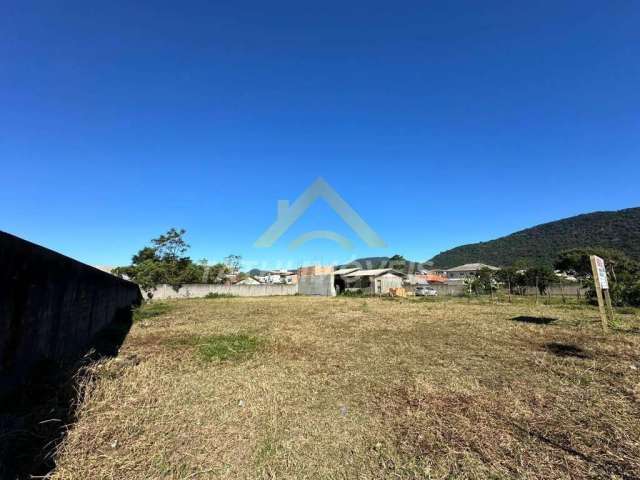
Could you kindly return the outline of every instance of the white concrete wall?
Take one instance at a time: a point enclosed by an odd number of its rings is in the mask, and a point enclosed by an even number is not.
[[[153,292],[153,299],[184,298],[201,298],[211,293],[216,294],[224,294],[236,296],[250,297],[263,296],[286,295],[295,295],[298,291],[298,285],[276,284],[246,285],[224,285],[202,284],[185,284],[177,292],[170,285],[161,285]]]
[[[553,296],[559,296],[563,295],[569,297],[585,296],[586,290],[578,284],[579,285],[551,285],[548,289],[549,294]],[[462,296],[466,294],[467,290],[464,284],[449,285],[432,283],[430,286],[437,290],[439,295],[444,296]],[[537,290],[535,287],[528,287],[524,290],[526,295],[535,295]],[[499,292],[506,295],[506,288],[502,287]],[[412,292],[416,287],[408,287]]]

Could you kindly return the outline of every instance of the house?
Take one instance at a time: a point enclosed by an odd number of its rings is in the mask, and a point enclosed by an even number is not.
[[[434,283],[435,284],[443,284],[447,282],[447,277],[443,275],[439,275],[426,273],[419,273],[415,274],[408,274],[406,278],[406,283],[410,285],[426,285]]]
[[[340,293],[345,291],[347,287],[347,282],[344,277],[347,274],[352,273],[360,269],[358,268],[344,268],[333,271],[334,279],[334,286],[336,293]]]
[[[461,282],[468,278],[477,276],[477,275],[482,269],[487,268],[492,271],[496,271],[501,270],[497,267],[481,263],[469,263],[471,264],[466,264],[446,270],[447,278],[447,283],[454,283]]]
[[[348,290],[362,290],[363,292],[375,294],[387,294],[390,288],[401,288],[406,274],[389,268],[382,269],[366,270],[355,269],[357,270],[344,274],[340,274],[340,278],[344,281],[344,288]],[[334,276],[338,273],[334,271]]]
[[[228,274],[224,274],[223,278],[224,284],[229,285],[235,284],[236,281],[238,277],[238,273],[226,273]]]
[[[573,272],[569,273],[570,272],[564,272],[559,270],[555,270],[554,272],[556,276],[560,278],[562,280],[569,282],[578,282],[578,279]]]
[[[426,278],[427,283],[432,284],[444,284],[448,281],[448,277],[446,275],[436,274],[428,274],[427,273]]]
[[[406,278],[405,279],[405,283],[408,285],[426,285],[428,284],[427,277],[425,274],[417,273],[415,274],[407,274]]]
[[[264,277],[265,280],[264,283],[273,284],[298,284],[298,276],[296,271],[282,270],[274,270],[268,271]]]
[[[433,267],[434,268],[426,269],[422,269],[417,272],[418,274],[425,275],[427,275],[446,276],[446,269],[439,268]]]
[[[352,273],[360,269],[358,268],[344,268],[333,271],[334,279],[334,287],[337,294],[345,291],[347,287],[347,282],[344,277],[347,274]]]
[[[337,270],[336,270],[332,273],[336,276],[342,276],[347,274],[352,273],[359,270],[359,268],[354,268],[345,268]]]

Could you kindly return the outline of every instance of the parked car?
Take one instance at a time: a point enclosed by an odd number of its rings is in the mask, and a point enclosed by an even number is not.
[[[430,286],[426,285],[418,285],[415,289],[415,296],[437,296],[438,294],[437,290],[434,288]]]

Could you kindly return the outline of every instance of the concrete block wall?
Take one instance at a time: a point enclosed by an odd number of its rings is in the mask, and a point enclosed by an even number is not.
[[[35,366],[41,361],[60,362],[82,355],[97,332],[123,316],[130,316],[131,308],[140,302],[141,296],[137,285],[96,269],[48,249],[0,231],[0,389],[15,387],[27,380]]]
[[[336,294],[334,283],[334,275],[332,274],[305,276],[301,276],[298,285],[298,292],[302,295],[329,296],[335,296]]]
[[[461,296],[465,295],[466,290],[464,285],[455,285],[439,284],[433,283],[428,286],[433,287],[438,293],[438,295],[445,296]]]
[[[583,297],[587,290],[577,283],[572,285],[550,285],[547,290],[551,296],[566,296]],[[466,287],[462,284],[449,285],[433,283],[429,285],[434,288],[440,296],[464,296],[467,292]],[[533,287],[525,287],[525,295],[532,296],[536,295],[537,288]],[[415,290],[415,286],[407,287],[410,291]],[[502,288],[501,293],[506,293],[506,289]]]
[[[153,293],[153,300],[176,298],[202,298],[209,294],[221,294],[246,297],[273,296],[286,295],[295,295],[298,291],[298,284],[272,284],[250,285],[224,285],[202,284],[184,284],[177,292],[171,285],[159,285]]]

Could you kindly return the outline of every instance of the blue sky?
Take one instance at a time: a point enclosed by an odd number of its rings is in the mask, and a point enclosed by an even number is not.
[[[192,257],[217,260],[232,252],[243,255],[247,266],[278,266],[400,253],[418,261],[460,244],[490,239],[536,224],[585,212],[640,206],[640,2],[616,1],[528,2],[277,2],[3,2],[0,26],[0,228],[91,264],[121,264],[152,238],[173,226],[187,228]],[[371,250],[322,201],[314,205],[271,249],[256,249],[252,244],[275,219],[277,199],[294,200],[320,175],[383,237],[389,247]],[[356,249],[348,252],[330,240],[313,240],[294,252],[286,249],[291,240],[310,230],[332,230],[352,239]]]

